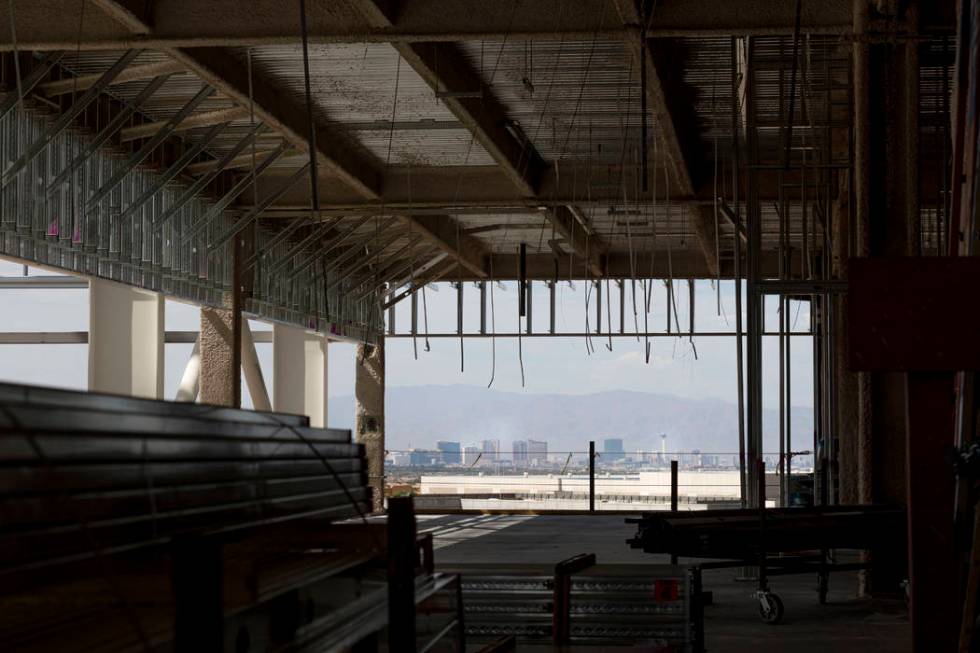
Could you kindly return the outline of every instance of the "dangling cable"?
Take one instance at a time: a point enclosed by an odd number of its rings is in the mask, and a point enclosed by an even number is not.
[[[720,290],[721,284],[720,251],[719,216],[718,168],[718,144],[717,129],[714,129],[713,148],[713,206],[715,238],[715,259],[717,280],[715,284],[716,294],[716,307],[717,315],[721,316],[721,294]],[[712,88],[712,104],[714,104],[714,85]]]
[[[688,279],[689,289],[689,307],[690,313],[689,336],[689,340],[694,356],[695,360],[698,360],[698,354],[694,340],[695,320],[695,284],[693,279]]]
[[[631,287],[631,294],[634,323],[634,331],[636,335],[637,342],[641,341],[640,340],[638,324],[638,316],[636,300],[636,279],[632,278],[630,281]]]
[[[22,113],[24,96],[19,58],[19,51],[16,30],[15,12],[13,0],[8,0],[9,17],[10,23],[11,39],[14,64],[15,77],[18,95],[18,111]],[[83,0],[82,9],[82,18],[84,15],[84,4],[85,0]],[[81,33],[79,33],[79,44],[81,39]]]
[[[249,118],[250,128],[254,134],[255,122],[253,80],[252,47],[246,49],[247,59],[248,93],[249,99]],[[259,205],[258,196],[256,168],[257,164],[256,138],[251,138],[250,148],[251,168],[251,177],[253,208]],[[255,280],[261,289],[262,285],[261,280],[263,257],[257,257],[255,265]],[[320,311],[320,297],[319,293],[314,293],[314,309],[319,317]],[[256,232],[255,248],[258,249],[259,245]],[[326,303],[326,296],[324,292],[323,299]]]
[[[611,320],[611,295],[610,282],[608,276],[606,278],[606,297],[607,319],[607,324],[608,342],[606,346],[609,351],[613,351],[612,331]]]
[[[587,351],[590,356],[595,350],[591,335],[591,326],[589,317],[590,313],[590,305],[589,301],[592,287],[591,274],[591,268],[588,262],[591,260],[590,245],[590,240],[588,234],[586,236],[586,253],[585,258],[586,270],[585,293],[584,297],[585,303],[585,339]]]
[[[431,349],[429,338],[427,314],[426,287],[426,284],[422,284],[421,291],[423,303],[423,318],[424,340],[424,350],[430,353]]]
[[[493,258],[493,254],[489,254],[488,269],[490,288],[491,320],[491,375],[487,388],[491,387],[495,378],[496,343],[495,332],[495,316],[494,293]]]
[[[311,78],[309,60],[308,30],[305,0],[299,0],[301,28],[305,100],[308,125],[308,139],[311,198],[311,222],[319,221],[320,214],[320,206],[318,186],[318,161],[316,145],[316,135],[311,86]],[[320,268],[314,268],[314,275],[320,269],[319,281],[323,288],[324,308],[324,321],[329,311],[326,272],[322,253]],[[253,175],[255,169],[253,164]]]
[[[527,298],[526,265],[526,246],[522,244],[518,249],[518,255],[521,262],[521,273],[518,280],[519,288],[517,342],[518,340],[518,356],[522,388],[526,387],[525,384],[525,376],[522,347],[522,332],[523,330],[522,317],[525,324],[529,318],[526,311],[527,302],[531,301]]]
[[[72,234],[71,238],[73,242],[81,243],[81,228],[76,211],[76,175],[73,171],[68,178],[71,228]],[[79,58],[85,15],[85,9],[87,0],[82,0],[80,7],[76,49],[76,60]],[[20,84],[19,64],[16,54],[16,41],[14,42],[15,50],[15,70],[18,80],[18,87]],[[75,75],[72,84],[73,97],[77,91],[77,75]],[[12,32],[14,31],[13,20],[13,15],[11,12],[11,22]],[[22,89],[18,88],[18,93],[22,97]]]
[[[417,297],[416,292],[413,288],[412,293],[412,303],[413,311],[411,327],[414,360],[418,360],[417,325]],[[414,288],[415,280],[415,265],[417,258],[417,251],[413,250],[410,262],[410,283]],[[410,222],[410,234],[413,229]]]
[[[461,266],[458,262],[461,260],[460,239],[460,225],[459,220],[456,220],[456,240],[457,266],[457,276],[458,292],[460,293],[459,318],[460,323],[459,328],[460,333],[459,337],[460,369],[461,374],[465,372],[464,340],[463,329],[462,297],[464,292],[464,288],[462,278]]]

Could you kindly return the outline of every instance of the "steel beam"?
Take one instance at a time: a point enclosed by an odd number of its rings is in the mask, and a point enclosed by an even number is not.
[[[205,86],[196,94],[176,113],[136,152],[130,156],[125,165],[121,167],[108,181],[104,183],[86,204],[86,211],[93,211],[99,204],[122,180],[132,169],[141,163],[168,137],[172,134],[174,127],[193,111],[202,102],[214,93],[214,89],[209,86]]]
[[[179,196],[165,213],[154,220],[153,227],[158,228],[179,212],[182,207],[197,197],[201,191],[217,177],[224,168],[225,164],[245,149],[264,128],[261,124],[256,124],[249,131],[235,146],[223,155],[212,171],[198,179],[193,183]],[[274,194],[276,190],[269,190],[269,194]]]
[[[74,120],[91,105],[108,85],[122,73],[133,59],[140,53],[136,50],[130,50],[125,53],[96,80],[72,105],[69,109],[59,116],[36,142],[32,144],[28,150],[7,169],[3,173],[0,183],[5,187],[32,161],[62,132],[71,125]]]
[[[253,223],[276,197],[273,195],[266,198],[265,203],[261,203],[226,228],[211,241],[208,246],[208,252],[212,253],[222,246]],[[297,170],[283,186],[284,191],[291,186],[300,182],[307,173],[307,165]],[[209,217],[219,204],[218,204],[203,216],[198,224],[206,227],[210,221]],[[275,159],[277,155],[271,155],[262,162],[268,166]],[[259,175],[265,167],[261,164],[254,174]],[[197,226],[186,238],[185,241],[199,230]]]
[[[176,62],[162,62],[144,65],[128,67],[117,75],[108,84],[115,85],[150,79],[160,76],[168,76],[186,71],[184,66]],[[100,82],[101,74],[87,74],[43,83],[38,86],[38,92],[48,98],[85,91]]]
[[[275,148],[262,147],[264,149],[257,149],[255,153],[250,152],[236,156],[229,160],[222,168],[224,170],[232,170],[252,167],[253,161],[257,158],[265,156]],[[186,168],[185,172],[188,176],[195,177],[212,172],[218,167],[218,160],[210,160],[193,163]],[[295,150],[291,150],[284,153],[283,157],[296,154]]]
[[[366,223],[370,218],[364,217],[344,231],[338,233],[337,237],[329,242],[321,246],[319,254],[324,257],[349,239],[354,237],[358,229]],[[315,263],[318,257],[314,256],[308,256],[290,271],[287,277],[287,282],[292,280],[300,273]],[[266,245],[265,249],[269,249],[280,242],[281,234],[277,234],[270,245]],[[282,260],[277,268],[273,268],[273,272],[288,265],[288,260]]]
[[[185,243],[216,220],[231,203],[252,184],[254,180],[273,164],[279,157],[283,150],[282,146],[267,155],[257,166],[250,176],[244,176],[227,192],[201,215],[194,225],[181,240]],[[274,202],[278,194],[274,193],[265,198],[256,206],[251,209],[240,219],[220,233],[209,246],[212,251],[232,238],[237,233],[246,226]],[[297,170],[283,183],[281,192],[299,182],[307,170],[303,167]]]
[[[82,152],[77,155],[65,169],[61,171],[47,187],[45,192],[49,196],[62,187],[76,170],[91,156],[114,136],[130,119],[133,114],[165,83],[169,76],[165,74],[152,79],[131,102],[125,104],[122,110],[117,113],[104,128],[99,131],[85,146]]]
[[[419,232],[436,247],[457,259],[460,265],[480,279],[488,277],[482,260],[483,252],[483,245],[471,235],[463,233],[457,222],[448,216],[440,215],[431,215],[427,216],[415,216],[411,222],[415,225],[414,231]]]
[[[173,127],[173,133],[226,123],[247,118],[248,114],[247,109],[240,107],[212,111],[190,115]],[[119,136],[119,142],[127,142],[151,137],[166,125],[165,120],[155,122],[149,122],[122,129]]]
[[[94,0],[92,14],[79,31],[77,12],[65,11],[62,0],[16,0],[19,46],[27,50],[122,49],[138,44],[150,48],[233,47],[300,42],[299,21],[276,0],[252,0],[244,12],[238,0],[159,0],[150,4],[136,0]],[[614,39],[622,36],[622,28],[600,18],[609,5],[609,1],[564,0],[557,14],[553,4],[499,0],[490,4],[482,0],[401,0],[392,29],[371,26],[350,13],[344,3],[313,4],[309,11],[309,38],[312,43],[412,42],[502,40],[520,41]],[[650,37],[680,37],[791,34],[794,20],[793,3],[764,0],[659,0],[649,30]],[[845,0],[829,0],[819,3],[803,3],[802,32],[812,34],[847,34],[850,30],[850,3]],[[927,22],[949,22],[950,8],[930,6],[948,3],[923,3]],[[0,21],[0,47],[11,49],[9,21],[4,15]],[[141,5],[128,10],[127,4]]]
[[[21,81],[18,88],[8,93],[0,104],[0,120],[6,117],[18,104],[22,99],[17,93],[22,92],[26,97],[49,75],[51,71],[64,55],[64,52],[56,51],[47,55],[40,61],[36,63],[32,69]],[[8,25],[6,34],[10,34],[10,26]]]
[[[188,164],[208,147],[220,133],[227,123],[223,123],[214,126],[187,150],[162,173],[156,183],[130,204],[120,215],[119,220],[124,220],[144,206],[148,202],[169,183],[178,177]]]

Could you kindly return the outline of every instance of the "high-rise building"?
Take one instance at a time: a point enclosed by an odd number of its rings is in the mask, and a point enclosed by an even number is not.
[[[529,453],[528,441],[524,440],[518,440],[513,442],[512,448],[513,454],[513,460],[515,463],[526,463],[528,460],[528,451]]]
[[[413,449],[409,451],[410,459],[410,464],[413,466],[427,466],[432,464],[435,457],[431,451]]]
[[[441,441],[437,442],[437,450],[441,453],[441,459],[444,464],[450,465],[462,463],[461,446],[459,442],[447,441]]]
[[[484,459],[490,462],[499,462],[500,444],[499,439],[482,440],[482,450],[484,455]]]
[[[622,438],[608,438],[604,440],[603,447],[603,456],[608,460],[621,460],[625,458],[625,452]]]
[[[527,442],[527,456],[529,461],[534,462],[543,463],[547,461],[548,451],[548,444],[544,441],[538,441],[530,438]]]

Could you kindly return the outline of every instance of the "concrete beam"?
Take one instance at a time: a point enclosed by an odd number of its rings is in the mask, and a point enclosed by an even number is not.
[[[311,426],[324,428],[327,424],[328,343],[324,336],[308,332],[303,329],[278,324],[273,326],[273,406],[276,411],[310,416]]]
[[[261,149],[257,149],[254,155],[250,150],[246,153],[233,158],[224,166],[223,170],[232,170],[252,167],[253,162],[260,161],[275,150],[277,148],[265,148]],[[218,160],[208,160],[190,164],[183,170],[184,174],[194,177],[206,174],[214,170],[218,165]],[[283,161],[297,154],[293,149],[282,154],[279,160]]]
[[[396,214],[413,211],[429,214],[454,213],[454,209],[472,208],[477,209],[544,210],[559,206],[585,207],[592,206],[602,209],[623,204],[622,187],[633,188],[638,170],[628,166],[622,170],[626,183],[601,185],[597,180],[589,190],[574,182],[588,177],[587,167],[562,166],[560,176],[552,170],[545,171],[539,193],[533,198],[521,197],[498,166],[435,167],[389,166],[383,178],[383,192],[379,198],[366,200],[324,176],[319,183],[321,207],[324,211],[337,211],[346,215],[367,214]],[[700,186],[693,194],[684,194],[671,186],[671,202],[675,204],[713,204],[713,189],[711,183]],[[283,194],[272,208],[305,210],[309,207],[309,189],[297,187]],[[777,175],[760,176],[759,201],[774,202],[780,199]],[[280,186],[287,172],[271,170],[258,178],[259,199]],[[795,202],[800,197],[799,170],[785,172],[784,198]],[[923,197],[930,190],[936,190],[935,182],[927,171],[921,178]],[[643,204],[645,200],[630,196],[630,205]],[[619,170],[611,165],[609,174],[618,179]],[[251,194],[246,194],[241,201],[251,202]],[[662,195],[656,199],[663,206],[664,199]]]
[[[674,279],[716,279],[715,271],[708,267],[704,253],[700,247],[692,246],[685,249],[673,249],[671,255],[671,269],[668,270],[666,250],[658,250],[654,255],[652,269],[649,252],[634,254],[636,273],[644,277],[650,275],[654,278],[667,278],[672,271]],[[530,280],[553,280],[555,276],[554,256],[547,254],[529,254],[527,258],[527,273]],[[628,254],[624,252],[610,252],[603,257],[604,275],[612,279],[627,279],[632,277]],[[513,280],[518,278],[518,258],[516,254],[506,254],[494,253],[493,258],[494,279]],[[595,276],[587,273],[584,262],[574,258],[570,265],[567,260],[562,260],[558,267],[558,280],[580,280]],[[760,266],[765,277],[774,278],[778,272],[777,251],[767,251],[761,257]],[[721,263],[721,275],[723,279],[733,277],[733,260],[722,258]],[[457,270],[450,270],[443,276],[447,279],[456,281]],[[463,281],[480,281],[463,271],[461,275]],[[798,255],[792,259],[799,266]]]
[[[484,83],[478,72],[470,67],[456,45],[447,43],[394,44],[403,58],[433,89],[436,94],[447,94],[440,100],[457,118],[463,127],[472,133],[474,138],[491,156],[514,185],[524,195],[534,197],[545,163],[530,142],[521,142],[507,127],[510,121],[504,108]],[[461,94],[478,92],[478,97],[458,97],[450,94]],[[363,0],[364,4],[374,5],[373,0]]]
[[[549,219],[557,234],[561,237],[576,256],[588,262],[589,272],[592,277],[601,277],[605,273],[599,259],[607,247],[603,240],[594,234],[587,232],[587,221],[576,205],[557,205],[542,214]]]
[[[527,198],[537,198],[539,182],[547,166],[530,141],[519,139],[515,133],[507,127],[511,122],[504,108],[485,84],[479,73],[468,64],[456,44],[431,42],[427,43],[399,43],[393,45],[401,56],[429,85],[437,95],[444,94],[442,100],[444,104],[492,157],[503,173],[521,195]],[[396,14],[387,4],[374,0],[348,0],[372,26],[385,29],[395,29]],[[558,207],[543,213],[579,257],[591,256],[584,237],[575,238],[566,207]],[[598,251],[602,246],[599,238],[594,238],[594,245]],[[598,276],[602,272],[597,264],[593,269]],[[469,93],[476,93],[475,97],[465,97]]]
[[[77,12],[65,11],[64,0],[14,0],[20,48],[27,50],[119,49],[133,48],[239,47],[300,41],[299,20],[277,0],[251,0],[245,12],[239,0],[155,0],[94,0],[85,17],[81,35]],[[392,29],[370,25],[344,2],[309,3],[310,41],[340,43],[388,42],[396,43],[472,41],[577,40],[620,38],[624,35],[621,27],[601,18],[610,7],[610,0],[563,0],[557,13],[554,4],[513,0],[452,0],[400,0]],[[792,34],[795,3],[766,0],[659,0],[648,32],[651,37],[681,37]],[[806,33],[845,34],[850,31],[850,1],[803,2],[802,30]],[[954,25],[948,3],[924,3],[924,24]],[[0,49],[12,49],[7,11],[0,18]]]
[[[689,208],[690,223],[694,231],[697,242],[705,258],[708,270],[713,276],[717,276],[719,271],[718,258],[719,240],[722,236],[719,224],[716,232],[716,223],[713,205],[697,205]]]
[[[162,399],[164,371],[164,303],[163,296],[109,281],[92,279],[89,286],[89,303],[90,307],[88,387],[90,391]]]
[[[627,28],[633,30],[634,37],[627,40],[628,50],[633,61],[632,69],[637,79],[645,69],[645,79],[647,106],[659,145],[658,151],[670,161],[672,187],[676,186],[678,194],[689,196],[694,195],[696,187],[694,179],[695,165],[683,144],[679,124],[682,115],[687,116],[692,113],[694,107],[684,107],[668,102],[668,94],[661,68],[663,56],[655,56],[661,42],[647,38],[644,48],[643,38],[646,34],[646,25],[659,23],[658,11],[663,8],[654,4],[654,15],[648,18],[641,16],[635,0],[613,0],[622,22]],[[697,238],[702,247],[708,268],[717,270],[716,255],[714,243],[714,218],[701,209],[693,211],[693,222]],[[706,12],[714,19],[714,12]],[[775,3],[786,7],[788,3]]]
[[[380,193],[380,178],[372,162],[368,161],[347,138],[319,124],[316,129],[316,141],[318,161],[323,171],[349,186],[355,193],[364,198],[374,198]],[[242,107],[250,107],[248,73],[244,64],[229,52],[220,48],[197,48],[189,50],[174,50],[169,52],[191,71]],[[302,152],[308,152],[308,127],[305,107],[291,99],[267,79],[252,73],[252,88],[256,120],[265,124],[283,136],[286,141]]]
[[[414,231],[419,233],[442,251],[457,259],[459,264],[478,278],[483,279],[488,277],[483,259],[484,255],[484,247],[476,238],[463,232],[457,221],[448,216],[442,215],[421,215],[414,217],[412,221],[415,226]]]
[[[255,118],[281,134],[300,151],[309,152],[308,121],[305,107],[295,103],[266,79],[253,74],[250,79],[245,65],[230,52],[221,48],[205,47],[185,50],[172,45],[161,48],[188,70],[244,108],[254,106]],[[317,157],[324,170],[351,187],[355,193],[367,198],[376,197],[379,191],[379,178],[370,161],[365,160],[354,144],[345,137],[319,125],[316,128]],[[160,20],[157,12],[161,7],[156,3],[141,3],[136,0],[96,0],[95,4],[104,12],[109,19],[115,21],[131,34],[139,36],[141,41],[152,37]],[[232,16],[248,16],[254,20],[254,13],[240,11],[240,7],[230,8],[222,15],[211,16],[213,20],[226,21]],[[182,22],[193,22],[194,10],[190,7],[181,7],[180,18]],[[288,16],[278,4],[275,11]]]
[[[255,118],[279,133],[299,151],[309,152],[307,115],[305,107],[292,101],[265,78],[253,74],[251,80],[243,63],[224,48],[209,47],[189,49],[171,48],[167,50],[174,59],[244,108],[254,106]],[[360,200],[380,201],[382,191],[380,173],[359,151],[355,144],[335,131],[315,124],[317,155],[323,174],[343,183]],[[99,0],[99,5],[112,19],[120,21],[134,34],[152,35],[162,22],[157,14],[148,15],[131,0]],[[336,12],[331,3],[310,7],[312,15],[338,20],[350,10]],[[267,11],[298,23],[298,16],[291,16],[277,3],[266,7]],[[242,14],[238,7],[229,7],[227,12],[212,19],[225,20]],[[193,22],[195,13],[192,7],[185,7],[190,13],[181,14],[181,22]],[[250,20],[259,20],[261,12],[250,11]],[[303,204],[309,208],[308,196]],[[154,10],[161,6],[154,3]],[[310,190],[303,187],[304,194]]]
[[[613,0],[621,22],[627,29],[633,31],[634,37],[627,39],[628,51],[633,62],[632,70],[635,77],[639,79],[641,68],[641,59],[645,59],[647,104],[653,128],[659,135],[661,152],[670,160],[673,184],[677,184],[679,194],[691,195],[694,191],[690,165],[681,146],[680,138],[667,99],[662,77],[651,49],[657,47],[655,43],[648,43],[644,49],[641,39],[641,29],[649,21],[639,15],[635,0]]]

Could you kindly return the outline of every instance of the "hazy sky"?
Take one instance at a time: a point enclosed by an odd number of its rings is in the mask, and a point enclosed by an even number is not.
[[[585,338],[523,338],[521,343],[525,384],[522,389],[517,339],[500,337],[494,343],[488,338],[465,339],[465,371],[460,371],[460,339],[430,339],[430,351],[425,351],[425,338],[418,336],[416,361],[411,338],[387,339],[387,382],[389,386],[456,384],[487,386],[492,376],[494,389],[518,392],[575,394],[624,389],[735,401],[735,340],[731,337],[696,337],[697,360],[687,338],[650,338],[652,349],[649,365],[645,362],[644,343],[632,338],[614,338],[609,352],[607,337],[593,336],[594,353],[589,354]],[[88,329],[87,289],[0,290],[0,331],[79,331]],[[84,388],[87,381],[87,345],[0,345],[0,380]],[[699,331],[730,331],[734,329],[734,283],[723,281],[721,292],[722,317],[717,314],[716,294],[709,281],[696,283],[695,319]],[[425,313],[419,300],[419,329],[422,333],[426,314],[430,333],[456,331],[456,292],[447,284],[440,284],[439,291],[426,290]],[[558,284],[556,314],[558,331],[585,331],[585,283]],[[811,341],[808,337],[793,338],[792,359],[793,405],[812,406]],[[330,345],[329,395],[349,395],[353,393],[354,347],[345,343]],[[493,318],[497,332],[515,332],[518,326],[516,285],[506,284],[493,289]],[[767,407],[776,407],[778,382],[778,347],[776,338],[767,338],[764,351],[764,400]],[[170,344],[166,347],[165,394],[172,399],[192,345]],[[168,330],[197,330],[200,312],[192,306],[169,300],[165,310]],[[543,283],[535,283],[533,301],[534,330],[547,331],[549,293]],[[653,289],[653,308],[648,319],[650,330],[665,331],[666,291],[659,281]],[[464,322],[468,331],[476,331],[479,323],[478,289],[465,283]],[[688,327],[687,283],[676,283],[678,316],[682,329]],[[271,394],[272,344],[259,344],[258,352]],[[400,333],[409,331],[410,300],[406,299],[397,306],[396,324]],[[791,313],[797,330],[803,331],[808,325],[807,304],[792,304]],[[21,275],[21,266],[0,261],[0,276]],[[766,306],[767,327],[775,329],[777,314],[774,298]],[[619,293],[613,284],[612,324],[618,332]],[[637,284],[638,324],[643,329],[642,295]],[[633,330],[632,302],[627,299],[627,330]],[[590,300],[590,326],[594,329],[594,296]],[[269,325],[252,321],[253,330],[269,329]],[[603,308],[603,332],[607,329],[607,311]]]

